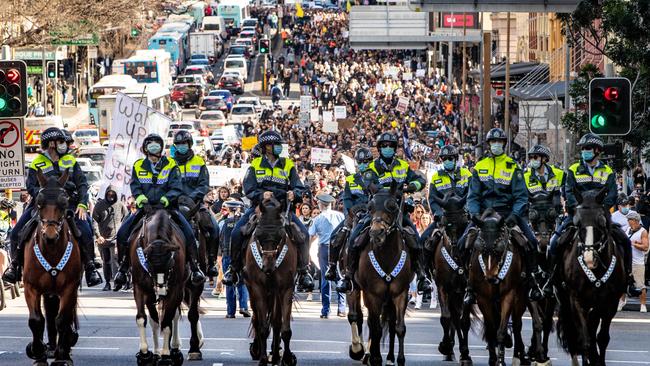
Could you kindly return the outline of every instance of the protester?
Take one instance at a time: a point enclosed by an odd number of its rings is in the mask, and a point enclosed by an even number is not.
[[[645,228],[642,227],[640,215],[636,211],[631,211],[626,215],[629,222],[629,228],[627,232],[632,245],[632,273],[634,278],[635,286],[636,287],[642,290],[639,298],[640,304],[640,312],[644,313],[647,312],[646,303],[645,267],[645,262],[649,247],[648,233]],[[621,311],[626,304],[626,297],[624,294],[619,302],[618,311]]]
[[[103,262],[103,272],[106,283],[102,291],[111,291],[111,286],[110,281],[117,270],[118,265],[117,260],[117,254],[115,244],[115,237],[122,222],[128,213],[126,206],[118,199],[118,195],[113,187],[109,186],[105,192],[104,198],[98,200],[92,212],[93,226],[96,240]]]

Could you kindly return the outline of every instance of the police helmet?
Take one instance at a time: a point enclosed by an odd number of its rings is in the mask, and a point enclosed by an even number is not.
[[[387,132],[380,134],[377,138],[377,144],[378,146],[383,143],[388,143],[397,147],[398,143],[398,140],[396,135],[392,133],[388,132]]]
[[[188,144],[190,148],[191,148],[193,144],[193,140],[192,136],[188,130],[180,130],[175,133],[173,140],[173,144],[176,145],[186,143]]]
[[[68,130],[64,129],[61,130],[65,137],[65,142],[68,143],[74,143],[74,139],[72,135]]]
[[[158,142],[161,146],[161,150],[164,149],[164,142],[163,138],[159,135],[155,133],[149,133],[151,134],[147,135],[143,141],[142,148],[143,153],[147,154],[146,146],[151,142]]]
[[[54,127],[50,127],[45,130],[41,135],[41,146],[43,149],[47,149],[49,142],[54,141],[59,141],[57,140],[65,141],[65,136],[61,130],[61,129]]]
[[[595,147],[599,147],[601,150],[604,146],[604,142],[603,139],[599,136],[595,134],[591,133],[586,133],[586,134],[582,136],[577,145],[581,148],[593,146]]]
[[[369,161],[373,159],[373,156],[371,150],[366,147],[360,147],[355,151],[355,155],[354,156],[357,163],[362,163],[366,161]]]
[[[268,145],[282,144],[284,141],[280,133],[276,132],[278,131],[269,130],[264,132],[259,136],[258,140],[258,144],[262,147]]]
[[[493,128],[487,133],[486,137],[486,141],[497,140],[503,141],[507,141],[507,136],[504,131],[500,128]]]
[[[547,158],[550,158],[550,154],[551,152],[549,148],[543,145],[538,145],[533,146],[528,152],[528,155],[536,155],[543,156]]]
[[[440,158],[450,157],[455,159],[458,158],[459,153],[457,148],[455,146],[451,145],[446,145],[441,148],[439,155]]]

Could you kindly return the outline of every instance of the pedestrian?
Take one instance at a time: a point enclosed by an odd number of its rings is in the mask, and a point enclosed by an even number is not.
[[[629,228],[627,234],[632,245],[632,272],[636,288],[640,288],[641,292],[639,297],[640,307],[640,312],[643,313],[647,312],[646,303],[646,294],[647,292],[645,282],[645,262],[649,247],[648,231],[641,225],[641,218],[640,214],[634,211],[630,211],[627,216]],[[618,311],[621,311],[626,304],[626,295],[624,294],[619,302]]]
[[[217,195],[216,199],[213,204],[212,203],[211,209],[213,213],[218,215],[220,212],[223,204],[230,196],[230,191],[227,187],[223,186],[217,189]]]
[[[219,222],[220,246],[222,257],[222,269],[229,268],[231,261],[230,241],[232,231],[235,225],[240,218],[244,206],[242,202],[231,198],[225,201],[222,207],[222,218]],[[248,291],[243,281],[235,285],[226,285],[226,295],[227,311],[226,318],[235,318],[237,296],[239,300],[239,313],[245,317],[251,317],[250,313],[248,309]]]
[[[103,272],[106,283],[102,291],[111,291],[111,285],[110,281],[117,270],[118,265],[117,260],[117,254],[115,244],[115,237],[120,226],[123,220],[128,214],[128,210],[124,204],[118,198],[118,194],[112,186],[108,186],[105,192],[104,198],[98,200],[92,212],[93,228],[97,239],[97,243],[103,263]]]
[[[331,233],[344,219],[343,213],[332,209],[332,205],[335,201],[334,197],[328,194],[321,194],[316,196],[318,203],[320,214],[313,219],[313,224],[308,228],[311,242],[318,241],[319,245],[318,250],[321,284],[321,297],[322,307],[320,317],[324,319],[328,318],[330,310],[331,286],[330,281],[325,280],[325,274],[329,261],[329,245]],[[342,317],[346,317],[346,303],[344,294],[337,292],[338,304],[337,316]]]

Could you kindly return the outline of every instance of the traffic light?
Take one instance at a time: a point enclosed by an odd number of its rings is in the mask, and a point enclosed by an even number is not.
[[[262,54],[266,54],[270,53],[270,40],[266,38],[259,40],[259,53]]]
[[[591,80],[589,87],[589,127],[591,132],[600,135],[627,135],[631,130],[631,82],[626,78],[614,77],[612,78],[595,78]]]
[[[60,78],[64,78],[65,72],[65,66],[63,62],[61,61],[56,61],[57,67],[57,77]]]
[[[47,74],[48,78],[52,79],[56,78],[57,74],[56,65],[56,61],[48,61],[47,64]]]
[[[27,76],[26,65],[24,61],[0,61],[0,117],[24,117],[27,113]]]

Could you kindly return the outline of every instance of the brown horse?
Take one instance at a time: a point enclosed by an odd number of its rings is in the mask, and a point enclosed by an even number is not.
[[[37,174],[41,188],[35,200],[38,217],[38,224],[30,239],[26,241],[24,260],[24,293],[29,312],[29,326],[34,337],[26,348],[26,355],[35,360],[34,365],[47,365],[47,352],[43,339],[44,328],[47,322],[49,346],[53,351],[54,362],[50,365],[69,366],[73,364],[70,354],[71,348],[76,344],[78,337],[77,331],[78,325],[76,312],[78,295],[82,272],[79,244],[69,233],[69,228],[65,217],[69,198],[63,187],[68,177],[67,169],[59,179],[53,177],[45,178],[40,169]],[[44,302],[46,320],[43,316],[41,308],[41,298]]]
[[[618,300],[625,291],[626,283],[623,260],[623,254],[613,240],[611,218],[603,208],[603,201],[607,192],[606,187],[600,191],[574,192],[579,203],[574,218],[575,227],[570,227],[559,241],[566,243],[565,237],[571,245],[565,245],[560,254],[563,259],[559,278],[561,285],[557,289],[560,306],[557,325],[558,337],[563,348],[572,356],[573,364],[578,365],[577,356],[582,356],[582,365],[605,365],[606,351],[610,339],[609,330],[611,322],[617,311]]]
[[[272,197],[265,200],[258,206],[259,214],[259,220],[250,240],[246,253],[243,271],[244,279],[249,292],[253,313],[251,321],[251,333],[254,339],[250,346],[250,353],[253,360],[259,360],[259,365],[266,365],[269,361],[267,355],[267,340],[273,326],[273,339],[271,349],[271,364],[276,365],[280,361],[282,365],[293,366],[297,364],[296,356],[290,351],[291,329],[291,317],[297,262],[297,250],[288,234],[289,219],[283,214],[283,205]],[[284,343],[284,351],[280,359],[280,340]]]
[[[133,232],[130,238],[130,255],[134,297],[137,310],[136,320],[139,330],[140,340],[139,351],[136,356],[138,365],[181,365],[183,361],[178,326],[181,304],[184,300],[189,308],[188,316],[192,330],[190,341],[189,359],[201,359],[202,333],[199,321],[199,302],[202,286],[192,287],[186,263],[184,238],[180,229],[171,219],[170,215],[166,210],[159,208],[145,207],[145,216],[140,230]],[[150,352],[146,338],[147,315],[145,305],[149,313],[153,335],[154,352]],[[159,348],[159,332],[163,335],[162,349]]]
[[[507,333],[508,321],[512,319],[513,332],[515,344],[513,359],[513,364],[526,363],[527,359],[521,334],[522,324],[522,316],[525,310],[527,301],[526,288],[523,276],[524,270],[522,259],[523,251],[514,241],[511,232],[504,223],[504,219],[494,209],[487,209],[480,218],[473,220],[479,230],[474,241],[474,250],[470,263],[469,284],[476,292],[477,302],[483,317],[484,338],[487,342],[489,353],[489,366],[505,366],[505,348],[509,338]]]
[[[454,350],[455,336],[458,335],[459,349],[461,354],[460,365],[472,365],[472,360],[469,355],[468,340],[468,333],[471,325],[470,314],[473,308],[463,306],[463,300],[464,290],[467,285],[467,275],[456,244],[468,225],[469,220],[465,208],[466,197],[459,197],[455,195],[446,194],[442,199],[436,196],[432,197],[443,210],[443,216],[440,223],[441,229],[437,229],[431,237],[431,241],[425,244],[435,246],[435,250],[433,259],[434,277],[437,285],[441,311],[440,322],[443,328],[443,338],[438,347],[439,352],[444,356],[443,361],[454,361]]]
[[[370,335],[370,353],[369,362],[371,366],[382,365],[382,356],[380,352],[380,346],[383,330],[389,330],[389,351],[387,357],[387,364],[395,363],[394,352],[394,338],[397,334],[399,345],[397,360],[398,365],[405,365],[404,346],[404,339],[406,331],[404,316],[407,306],[409,284],[413,278],[414,272],[401,232],[403,213],[399,198],[396,194],[397,187],[393,186],[390,191],[384,190],[377,192],[369,203],[369,209],[372,216],[372,222],[367,233],[370,243],[360,252],[359,269],[355,275],[356,282],[360,286],[365,304],[368,310],[368,323]]]

